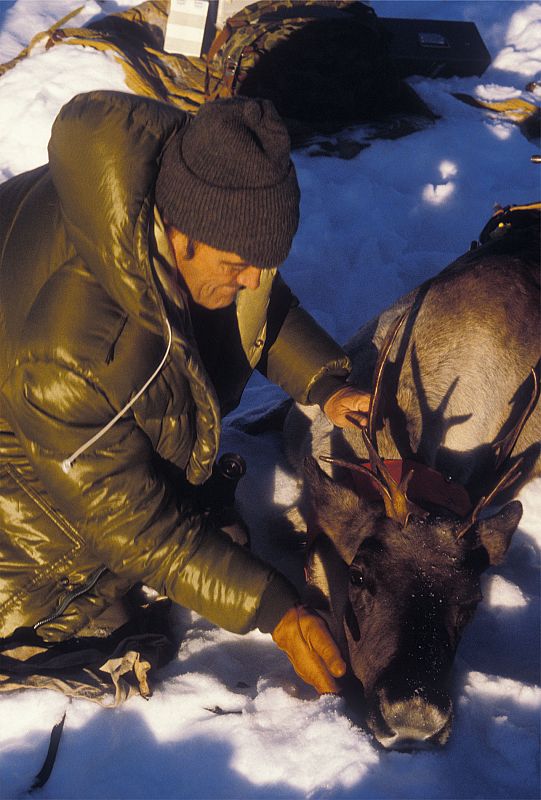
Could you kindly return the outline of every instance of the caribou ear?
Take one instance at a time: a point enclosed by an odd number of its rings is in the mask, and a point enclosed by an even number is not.
[[[477,532],[479,541],[487,551],[491,565],[497,565],[503,561],[513,534],[519,524],[522,514],[522,504],[518,501],[512,501],[506,505],[496,514],[489,518],[477,522]]]
[[[313,457],[307,456],[304,462],[305,487],[308,494],[310,509],[309,517],[316,527],[323,531],[333,543],[342,559],[349,565],[353,560],[358,550],[360,543],[368,533],[362,530],[366,527],[366,519],[359,498],[354,491],[337,483],[324,472]]]

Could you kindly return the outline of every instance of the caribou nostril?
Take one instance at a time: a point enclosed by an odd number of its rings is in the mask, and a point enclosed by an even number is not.
[[[377,692],[377,713],[373,715],[373,731],[379,742],[386,748],[399,750],[428,749],[445,744],[449,737],[452,724],[452,702],[446,694],[441,692],[433,693],[419,690],[408,697],[390,700],[384,687]],[[428,697],[432,693],[435,697]]]

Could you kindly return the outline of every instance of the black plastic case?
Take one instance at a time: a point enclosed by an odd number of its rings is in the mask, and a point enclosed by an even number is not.
[[[421,75],[434,78],[441,77],[482,75],[491,62],[491,56],[484,43],[475,24],[471,22],[390,18],[379,17],[379,21],[390,34],[390,56],[397,65],[400,76]]]

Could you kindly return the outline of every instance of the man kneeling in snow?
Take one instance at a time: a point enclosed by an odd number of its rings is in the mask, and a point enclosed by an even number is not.
[[[170,106],[124,93],[98,92],[77,96],[63,108],[53,126],[47,165],[13,178],[0,187],[0,314],[2,337],[0,364],[0,634],[5,644],[22,642],[26,630],[46,644],[81,637],[95,619],[140,581],[230,631],[244,633],[256,627],[272,634],[301,677],[321,692],[335,691],[345,665],[321,618],[301,604],[288,581],[225,534],[214,517],[193,505],[193,488],[208,480],[219,446],[221,416],[234,409],[255,366],[299,402],[320,403],[333,423],[344,426],[346,413],[366,413],[369,397],[345,383],[350,366],[341,348],[302,310],[276,270],[288,254],[298,222],[299,192],[286,130],[270,102],[239,98],[208,103],[193,118]]]

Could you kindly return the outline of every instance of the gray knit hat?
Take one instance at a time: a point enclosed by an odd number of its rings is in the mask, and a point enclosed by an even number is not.
[[[278,266],[287,258],[299,219],[299,190],[294,167],[290,159],[290,143],[287,130],[270,101],[237,97],[205,103],[184,129],[172,137],[164,150],[156,184],[155,199],[159,211],[168,222],[189,237],[220,250],[234,252],[252,265],[264,268]]]

